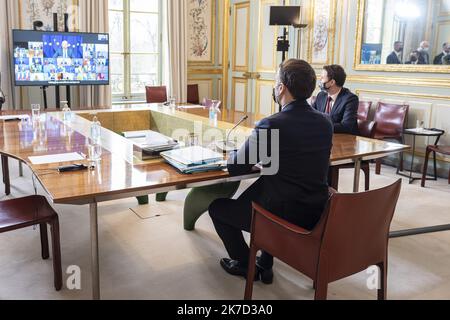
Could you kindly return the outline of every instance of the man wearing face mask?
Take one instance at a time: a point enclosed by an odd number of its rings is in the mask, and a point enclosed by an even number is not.
[[[228,273],[234,276],[246,277],[249,259],[249,248],[241,231],[250,232],[252,217],[252,202],[256,202],[274,214],[292,223],[311,231],[320,219],[329,196],[327,178],[333,135],[333,127],[329,118],[311,107],[307,101],[315,90],[317,80],[315,71],[308,63],[302,60],[291,59],[284,62],[279,68],[274,93],[276,100],[282,107],[282,111],[259,122],[257,126],[242,148],[237,153],[231,154],[228,164],[228,170],[231,176],[243,175],[251,172],[255,165],[261,162],[261,150],[270,151],[272,158],[278,157],[278,172],[264,175],[245,191],[237,200],[221,199],[214,201],[208,209],[217,232],[224,244],[230,258],[225,258],[220,261],[221,267]],[[273,257],[263,252],[257,261],[257,272],[256,279],[266,284],[272,283],[273,273]],[[259,151],[258,156],[252,157],[255,151]]]
[[[344,69],[338,65],[324,66],[319,86],[322,91],[318,96],[313,106],[313,108],[330,116],[334,126],[334,132],[337,133],[357,135],[359,134],[357,119],[359,103],[359,98],[346,88],[344,88],[347,76]]]
[[[409,61],[408,61],[404,64],[411,64],[413,65],[424,64],[421,62],[420,55],[419,51],[416,50],[411,53]]]
[[[440,65],[444,64],[444,58],[449,55],[450,55],[450,43],[444,43],[443,46],[443,52],[437,56],[435,57],[434,62],[435,65]]]
[[[404,46],[403,42],[399,41],[398,41],[394,43],[394,50],[387,58],[387,64],[403,64],[403,54]]]
[[[418,62],[417,64],[430,64],[429,47],[429,42],[427,41],[422,41],[417,51],[419,53]]]

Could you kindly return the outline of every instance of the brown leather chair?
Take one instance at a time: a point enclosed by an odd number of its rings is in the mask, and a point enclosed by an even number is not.
[[[33,226],[40,225],[40,234],[42,254],[42,258],[45,260],[49,258],[49,252],[47,228],[47,224],[51,225],[53,259],[54,279],[55,290],[60,291],[62,288],[62,273],[61,260],[60,245],[59,224],[58,215],[48,203],[45,197],[39,196],[30,196],[25,198],[9,200],[0,202],[0,233],[3,233]]]
[[[368,121],[370,113],[371,108],[372,106],[372,102],[365,101],[361,101],[359,102],[358,115],[358,120],[361,121]]]
[[[406,127],[407,123],[409,109],[409,105],[402,105],[379,103],[376,110],[374,121],[377,122],[377,130],[375,135],[375,139],[384,140],[394,140],[404,145],[404,139],[403,132]],[[403,153],[400,153],[399,160],[398,171],[403,171]],[[376,174],[381,174],[381,159],[376,161]]]
[[[383,189],[355,194],[333,194],[326,211],[313,231],[309,231],[287,222],[264,209],[257,204],[253,204],[253,214],[249,268],[245,296],[245,300],[251,300],[253,292],[253,281],[256,270],[256,255],[259,250],[264,250],[307,276],[314,280],[315,300],[327,300],[328,284],[353,275],[362,271],[373,265],[380,266],[381,286],[378,291],[378,300],[385,300],[387,296],[388,252],[389,231],[401,189],[401,179],[394,184]]]
[[[428,166],[429,158],[431,153],[435,153],[434,154],[436,160],[436,154],[441,154],[445,155],[450,156],[450,146],[441,146],[431,145],[427,147],[423,171],[422,181],[421,185],[423,186],[421,187],[425,187],[426,179],[427,178]],[[435,164],[435,177],[437,181],[436,163]],[[450,170],[449,172],[448,182],[450,185]]]
[[[369,138],[373,139],[375,135],[377,126],[377,122],[365,121],[358,121],[358,125],[360,134],[363,137]],[[354,164],[345,164],[347,165],[342,165],[330,167],[330,173],[329,177],[330,181],[330,185],[333,189],[338,190],[339,182],[339,169],[350,169],[354,168]],[[361,164],[361,169],[365,175],[365,189],[366,191],[370,190],[370,161],[363,161]]]
[[[199,88],[198,84],[194,84],[192,85],[188,85],[187,96],[187,102],[191,104],[196,104],[196,105],[200,104],[199,92]]]
[[[164,103],[168,101],[167,96],[167,91],[166,86],[146,86],[146,95],[147,103]]]

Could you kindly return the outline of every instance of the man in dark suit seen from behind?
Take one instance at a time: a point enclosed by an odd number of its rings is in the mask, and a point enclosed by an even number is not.
[[[221,267],[228,273],[235,276],[246,277],[249,260],[249,248],[241,231],[250,232],[252,217],[252,202],[258,203],[266,209],[289,222],[311,231],[319,221],[323,213],[329,197],[327,178],[333,135],[333,127],[329,117],[313,109],[307,102],[314,92],[317,82],[316,73],[308,63],[302,60],[290,59],[281,65],[278,72],[274,93],[274,99],[282,107],[282,111],[259,122],[242,148],[236,153],[231,154],[228,163],[228,170],[231,176],[245,175],[251,172],[256,164],[263,164],[263,168],[272,167],[269,172],[262,171],[262,176],[236,200],[228,199],[220,199],[213,202],[209,208],[209,212],[217,232],[225,246],[230,258],[225,258],[220,261]],[[267,285],[273,282],[273,257],[264,252],[257,260],[256,280],[260,280]],[[268,165],[261,157],[261,152],[270,152],[272,159]]]
[[[340,65],[330,65],[323,68],[321,79],[319,85],[322,91],[317,97],[313,107],[315,109],[330,116],[334,126],[334,132],[336,133],[357,135],[359,134],[358,125],[358,116],[359,98],[348,89],[344,87],[347,76],[345,71]]]

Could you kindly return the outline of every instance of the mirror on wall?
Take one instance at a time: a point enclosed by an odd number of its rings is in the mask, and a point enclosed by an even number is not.
[[[359,0],[359,16],[357,28],[357,39],[355,55],[355,69],[360,70],[430,72],[437,72],[448,73],[450,69],[450,0]]]

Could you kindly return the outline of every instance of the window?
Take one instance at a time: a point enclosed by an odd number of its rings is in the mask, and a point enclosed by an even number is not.
[[[145,85],[161,85],[162,63],[161,59],[162,37],[161,32],[162,20],[161,10],[162,4],[161,0],[109,0],[109,17],[111,56],[111,83],[113,98],[114,101],[128,101],[145,100]]]

